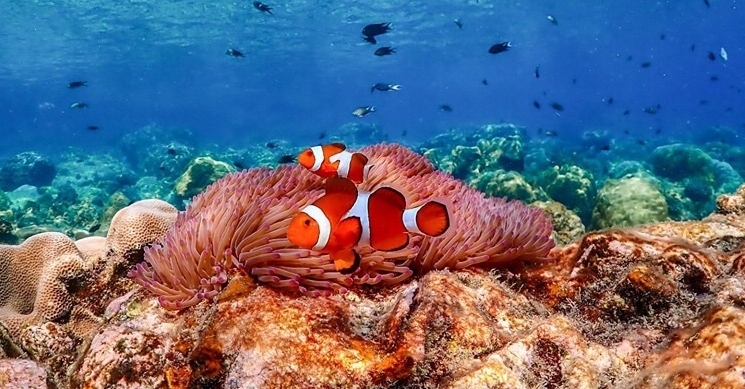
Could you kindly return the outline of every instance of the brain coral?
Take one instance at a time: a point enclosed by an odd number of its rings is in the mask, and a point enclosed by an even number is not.
[[[180,213],[173,227],[161,242],[145,249],[145,261],[129,273],[142,286],[158,295],[162,307],[178,309],[215,296],[226,282],[231,269],[237,268],[274,287],[311,295],[327,295],[334,291],[343,292],[354,285],[394,284],[409,278],[414,272],[448,268],[459,269],[473,265],[493,267],[518,261],[544,259],[553,245],[551,225],[543,211],[519,203],[486,197],[448,174],[436,171],[427,159],[400,145],[384,144],[362,149],[374,166],[367,181],[360,188],[369,191],[381,185],[394,186],[408,195],[408,206],[416,206],[431,198],[440,198],[451,204],[452,222],[450,232],[440,237],[415,237],[405,249],[394,252],[378,252],[368,247],[361,248],[362,264],[355,274],[343,275],[336,271],[328,256],[293,246],[285,236],[290,219],[298,210],[321,197],[323,181],[299,166],[282,166],[276,169],[254,169],[229,175],[211,185],[191,203],[184,213]]]
[[[32,236],[18,246],[0,245],[0,268],[2,272],[3,281],[0,285],[0,320],[13,336],[17,335],[23,324],[37,321],[55,321],[70,313],[73,306],[67,288],[68,284],[77,278],[82,277],[84,272],[84,264],[80,252],[72,240],[64,234],[55,232],[47,232]]]

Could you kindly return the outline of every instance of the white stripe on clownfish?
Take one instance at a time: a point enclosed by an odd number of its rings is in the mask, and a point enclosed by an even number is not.
[[[314,205],[308,205],[301,211],[305,213],[319,225],[319,232],[317,241],[315,245],[312,249],[318,251],[320,251],[324,249],[328,243],[331,233],[331,224],[328,218],[320,208]]]
[[[419,206],[414,208],[404,210],[402,220],[403,218],[403,223],[405,228],[410,232],[422,234],[424,233],[419,229],[417,222],[417,215],[419,211],[424,205]]]
[[[314,146],[310,148],[313,153],[314,160],[314,164],[313,165],[309,170],[312,172],[316,172],[320,169],[325,158],[324,156],[323,147],[323,146],[318,145],[320,146]]]
[[[339,163],[337,170],[338,175],[341,177],[348,177],[350,170],[353,153],[343,150],[336,154],[329,156],[329,162],[333,164],[338,161]]]
[[[370,225],[368,203],[369,197],[371,193],[359,191],[354,204],[347,212],[342,219],[343,220],[349,217],[359,217],[361,228],[360,238],[357,244],[361,246],[370,246]]]

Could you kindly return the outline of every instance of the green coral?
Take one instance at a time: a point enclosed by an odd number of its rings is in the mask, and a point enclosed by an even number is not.
[[[668,204],[658,184],[648,177],[631,175],[617,180],[611,179],[607,180],[598,194],[596,203],[592,216],[592,222],[593,228],[598,229],[617,227],[627,227],[668,220]]]
[[[546,199],[546,195],[541,190],[534,187],[529,183],[525,179],[521,174],[513,171],[498,170],[496,171],[486,172],[474,177],[468,181],[469,185],[483,192],[489,196],[498,197],[506,197],[510,199],[516,199],[528,203],[543,199]]]
[[[187,167],[185,171],[176,181],[174,187],[174,193],[181,198],[190,198],[202,192],[209,185],[228,174],[236,171],[232,166],[224,162],[216,160],[208,156],[194,158]]]
[[[545,170],[538,176],[538,184],[552,199],[563,204],[581,217],[585,222],[589,219],[597,192],[593,175],[588,171],[576,165],[564,165]]]
[[[699,148],[691,145],[681,144],[672,144],[658,147],[653,151],[650,161],[655,174],[673,181],[681,181],[692,176],[701,179],[708,185],[715,185],[715,172],[714,163],[711,157],[705,152]]]
[[[580,238],[585,235],[585,227],[578,215],[568,209],[561,203],[553,201],[538,201],[530,204],[531,206],[543,209],[551,220],[553,227],[553,231],[552,236],[558,245],[565,245]]]

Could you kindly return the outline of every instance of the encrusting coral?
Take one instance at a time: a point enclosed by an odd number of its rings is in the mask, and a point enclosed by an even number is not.
[[[328,256],[295,247],[285,237],[290,217],[322,195],[322,180],[298,166],[282,166],[274,170],[254,169],[230,175],[216,182],[195,198],[186,211],[180,214],[174,226],[162,241],[145,250],[145,262],[129,273],[134,280],[158,295],[162,306],[171,309],[180,309],[215,296],[227,281],[231,269],[241,269],[273,287],[314,295],[328,295],[333,291],[344,292],[354,285],[394,284],[409,278],[414,272],[448,268],[459,269],[474,265],[491,267],[544,259],[554,243],[551,237],[551,224],[541,210],[528,207],[519,202],[488,198],[448,174],[437,172],[426,158],[399,144],[382,144],[361,149],[373,166],[367,181],[359,187],[368,192],[381,185],[393,186],[408,195],[408,207],[415,207],[433,198],[441,198],[451,205],[451,231],[440,237],[415,237],[403,251],[382,252],[362,247],[360,269],[349,276],[336,271]]]

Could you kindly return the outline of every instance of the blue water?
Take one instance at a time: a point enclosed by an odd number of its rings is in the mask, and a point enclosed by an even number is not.
[[[406,129],[408,142],[420,142],[451,127],[465,128],[503,121],[525,126],[531,131],[552,129],[569,142],[586,131],[606,130],[614,137],[687,139],[693,134],[703,135],[713,126],[731,127],[738,134],[745,132],[745,38],[743,2],[712,0],[708,9],[702,0],[651,1],[540,1],[536,2],[478,1],[266,1],[275,11],[272,17],[253,8],[250,1],[222,2],[160,0],[104,1],[3,1],[0,19],[0,114],[2,157],[26,150],[56,152],[68,146],[113,150],[124,135],[149,124],[180,130],[191,130],[201,142],[239,147],[276,138],[287,138],[299,143],[317,143],[318,134],[352,122],[376,123],[395,140]],[[373,45],[362,41],[361,30],[367,23],[392,22],[393,30]],[[403,91],[371,94],[369,87],[376,82],[403,84]],[[490,45],[509,40],[515,47],[496,56],[486,53]],[[350,112],[360,105],[375,105],[378,111],[358,120]],[[379,46],[394,46],[398,52],[384,58],[371,54]],[[243,51],[247,58],[233,58],[224,54],[229,46]],[[75,80],[86,80],[90,86],[72,90],[65,86]],[[89,109],[75,110],[68,107],[75,100],[91,104]],[[659,104],[660,108],[655,116],[642,111]],[[560,113],[548,105],[553,101],[564,105]],[[452,105],[453,113],[438,110],[440,104]],[[721,46],[728,52],[728,62],[718,56]],[[558,19],[558,26],[547,22],[548,13]],[[464,22],[461,31],[452,20],[457,17]],[[88,125],[100,126],[98,131],[85,130]],[[717,55],[713,62],[706,57],[710,51]],[[533,107],[534,99],[542,104],[540,111]],[[540,79],[533,75],[540,64]]]

